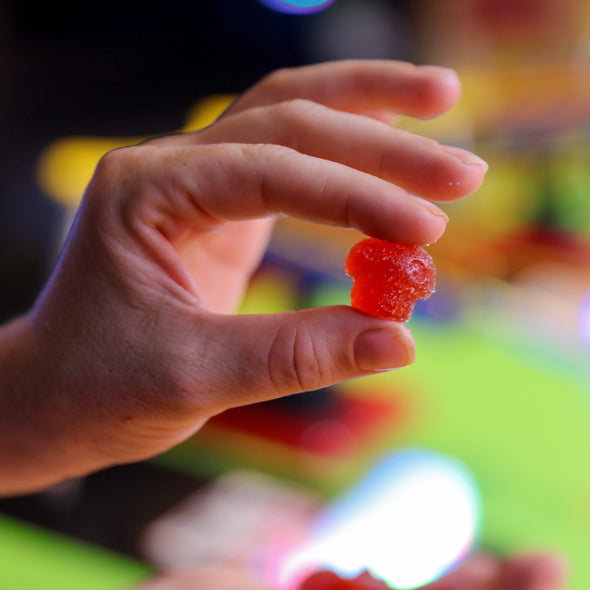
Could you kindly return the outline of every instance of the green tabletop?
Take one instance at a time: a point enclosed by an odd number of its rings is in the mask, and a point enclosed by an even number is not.
[[[118,590],[132,588],[149,575],[150,569],[145,565],[114,553],[45,530],[0,514],[0,589],[5,590]]]

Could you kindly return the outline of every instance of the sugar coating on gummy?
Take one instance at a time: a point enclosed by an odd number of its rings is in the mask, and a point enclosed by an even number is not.
[[[406,323],[410,319],[417,299],[426,299],[434,292],[436,284],[436,270],[431,257],[424,249],[418,246],[389,242],[373,238],[366,238],[355,244],[349,251],[345,265],[345,271],[353,280],[351,295],[351,304],[353,308],[371,315]]]

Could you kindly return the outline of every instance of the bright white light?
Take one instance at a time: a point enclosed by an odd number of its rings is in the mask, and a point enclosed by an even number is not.
[[[318,568],[330,569],[345,577],[353,577],[368,569],[374,576],[401,590],[423,585],[439,577],[470,549],[479,525],[480,511],[479,496],[473,479],[465,467],[456,460],[428,451],[413,449],[386,458],[356,487],[325,511],[314,530],[308,544],[293,555],[284,565],[280,582],[282,588],[293,587],[293,583]]]
[[[311,14],[319,12],[327,8],[335,2],[335,0],[258,0],[264,5],[278,12],[289,14],[297,14],[301,15],[306,14]]]

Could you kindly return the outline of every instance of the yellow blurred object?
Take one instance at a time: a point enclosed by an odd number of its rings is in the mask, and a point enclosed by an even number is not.
[[[292,310],[297,307],[297,290],[296,277],[285,269],[277,269],[270,271],[260,271],[251,281],[238,312],[244,314],[278,313]]]
[[[201,129],[211,124],[229,107],[236,97],[232,95],[215,95],[198,101],[189,112],[184,126],[182,130],[186,132]]]
[[[459,103],[449,111],[434,119],[423,120],[405,117],[400,122],[399,126],[414,133],[427,135],[444,142],[451,141],[468,145],[472,141],[490,140],[502,133],[515,135],[519,131],[548,127],[556,132],[576,128],[587,120],[590,101],[590,59],[572,62],[540,63],[534,65],[491,68],[474,68],[464,67],[458,71],[463,91]]]
[[[67,137],[55,141],[48,145],[40,156],[37,173],[39,184],[46,194],[55,201],[67,207],[77,206],[100,158],[107,152],[116,148],[139,143],[148,137],[95,138],[91,137]],[[190,111],[184,125],[180,131],[186,132],[201,129],[213,123],[234,100],[234,96],[220,95],[206,98],[196,104]]]

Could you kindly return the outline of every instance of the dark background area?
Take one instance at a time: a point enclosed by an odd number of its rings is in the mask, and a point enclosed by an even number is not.
[[[214,93],[239,93],[274,68],[304,64],[312,60],[306,46],[306,32],[335,7],[315,15],[296,16],[276,13],[255,0],[201,0],[185,2],[142,0],[89,3],[68,0],[40,3],[27,0],[0,0],[0,322],[29,308],[54,262],[58,209],[40,191],[35,178],[35,167],[40,151],[54,139],[71,135],[117,136],[155,134],[174,130],[181,125],[189,108],[196,100]],[[391,2],[400,11],[405,2]]]
[[[58,209],[39,191],[34,174],[38,155],[51,140],[68,135],[114,136],[159,133],[178,128],[191,104],[200,97],[217,92],[239,92],[271,68],[300,62],[296,46],[297,19],[272,12],[254,0],[175,2],[141,1],[88,3],[65,1],[41,3],[17,0],[0,3],[0,285],[0,321],[27,310],[47,276],[52,262]]]

